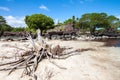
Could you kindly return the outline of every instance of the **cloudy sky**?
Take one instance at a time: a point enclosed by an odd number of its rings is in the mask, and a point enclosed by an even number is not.
[[[0,0],[0,15],[4,17],[7,21],[7,22],[9,25],[17,27],[22,26],[26,26],[24,22],[24,17],[27,15],[29,15],[37,13],[39,14],[40,13],[44,14],[53,18],[55,22],[58,20],[62,22],[67,19],[72,17],[73,15],[77,17],[81,17],[82,14],[96,12],[104,12],[108,14],[109,15],[113,15],[117,17],[120,17],[120,0]]]

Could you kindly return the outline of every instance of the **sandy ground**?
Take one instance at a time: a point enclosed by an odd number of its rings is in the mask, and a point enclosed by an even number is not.
[[[59,68],[55,65],[49,62],[49,60],[45,59],[39,63],[39,65],[37,70],[35,73],[38,77],[37,76],[37,80],[120,80],[120,48],[116,47],[105,47],[101,46],[105,43],[98,42],[84,41],[68,41],[52,40],[47,43],[56,45],[58,44],[64,47],[72,48],[71,51],[73,50],[80,49],[86,49],[91,48],[94,50],[90,50],[76,53],[80,55],[75,55],[63,60],[51,60],[55,63],[60,66],[64,68],[65,69],[61,69]],[[29,41],[24,42],[16,41],[11,42],[11,41],[6,42],[4,41],[0,41],[0,57],[2,57],[4,58],[0,58],[0,63],[3,63],[11,60],[7,59],[2,56],[12,57],[11,56],[23,54],[22,53],[25,51],[21,49],[29,50],[31,47]],[[25,76],[21,78],[21,75],[23,70],[21,69],[22,70],[17,70],[8,76],[8,71],[0,71],[0,80],[33,80],[32,77],[26,76]],[[18,49],[15,48],[18,47]],[[13,60],[15,59],[10,59]]]

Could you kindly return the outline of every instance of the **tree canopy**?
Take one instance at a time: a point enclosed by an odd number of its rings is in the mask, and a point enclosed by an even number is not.
[[[47,15],[39,14],[34,14],[30,16],[26,16],[25,18],[25,22],[28,26],[30,29],[39,29],[37,28],[41,29],[41,31],[53,28],[54,26],[54,22],[52,18],[45,16]]]
[[[12,27],[7,24],[6,21],[3,16],[0,16],[0,30],[3,31],[11,31],[12,29]]]
[[[109,16],[105,13],[85,13],[87,14],[83,14],[79,21],[80,27],[83,28],[90,28],[94,26],[105,27],[103,28],[115,27],[115,24],[119,22],[119,19],[112,15]]]
[[[118,18],[113,15],[108,15],[105,13],[85,13],[87,14],[83,14],[81,17],[77,18],[74,16],[73,16],[70,18],[69,18],[62,23],[59,22],[59,20],[57,26],[64,26],[62,25],[72,24],[73,27],[76,28],[80,29],[84,31],[89,30],[95,26],[104,28],[106,29],[112,27],[110,28],[115,28],[120,27],[120,19]],[[34,31],[39,28],[43,31],[44,30],[46,30],[54,28],[54,22],[52,18],[47,16],[43,14],[34,14],[30,15],[27,15],[25,18],[25,23],[26,23],[28,27],[24,28],[18,27],[15,28],[10,26],[7,24],[5,19],[3,18],[5,17],[0,16],[0,30],[7,31],[12,31],[14,32],[18,31],[16,32],[23,31]]]
[[[0,24],[6,24],[6,20],[1,16],[0,17]]]
[[[73,22],[73,19],[70,18],[64,21],[64,25],[69,24]]]

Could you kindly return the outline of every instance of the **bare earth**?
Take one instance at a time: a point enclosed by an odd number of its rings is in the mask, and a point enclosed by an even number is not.
[[[80,49],[88,49],[88,50],[77,53],[75,53],[79,55],[74,55],[63,60],[52,60],[56,65],[55,65],[48,60],[46,59],[40,62],[37,71],[34,73],[38,76],[37,80],[120,80],[120,48],[116,47],[105,47],[101,46],[105,43],[89,41],[66,41],[56,40],[47,41],[49,42],[47,43],[56,45],[58,44],[64,47],[67,47],[72,48],[71,51],[73,50]],[[11,59],[7,59],[10,58],[12,56],[16,55],[20,55],[25,51],[21,49],[29,50],[31,47],[30,42],[28,41],[24,42],[16,41],[10,41],[4,42],[6,41],[0,41],[0,63],[8,62],[8,60],[15,60],[15,58]],[[33,80],[32,77],[26,76],[25,76],[21,78],[21,75],[23,70],[21,69],[15,71],[8,76],[8,71],[0,71],[0,80]],[[61,67],[63,67],[63,70],[56,66],[58,65]],[[18,47],[18,49],[15,48]],[[6,55],[7,57],[7,58],[5,57]],[[93,50],[90,50],[91,49]]]

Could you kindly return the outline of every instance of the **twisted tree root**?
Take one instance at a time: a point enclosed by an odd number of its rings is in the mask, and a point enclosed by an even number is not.
[[[30,75],[35,72],[38,66],[39,62],[46,58],[50,60],[51,58],[56,59],[65,59],[73,55],[70,55],[70,53],[59,56],[58,55],[54,55],[47,50],[48,49],[41,48],[40,50],[34,53],[27,56],[24,56],[20,59],[16,61],[11,62],[2,64],[0,64],[0,66],[7,66],[9,67],[0,69],[0,71],[6,70],[5,71],[9,70],[11,71],[7,74],[9,75],[14,71],[17,69],[24,69],[24,70],[23,74],[28,75]],[[67,69],[62,67],[61,67],[56,64],[55,63],[50,61],[52,63],[58,67],[62,69]]]
[[[43,45],[41,46],[36,46],[34,41],[31,37],[30,35],[31,42],[33,46],[33,50],[32,48],[31,51],[28,51],[26,56],[26,51],[25,54],[23,54],[20,59],[15,61],[2,64],[0,64],[0,67],[6,67],[4,68],[0,68],[0,71],[9,71],[8,75],[9,75],[14,71],[18,69],[24,69],[24,70],[21,77],[23,77],[23,75],[27,75],[31,76],[35,77],[35,80],[37,80],[37,75],[36,78],[34,72],[36,71],[39,63],[44,59],[48,59],[48,60],[59,68],[62,69],[66,69],[66,68],[58,66],[56,63],[50,61],[50,59],[65,59],[73,55],[75,55],[78,53],[72,54],[72,53],[77,51],[72,51],[68,53],[64,54],[62,54],[65,49],[66,48],[61,48],[59,45],[52,49],[51,48],[49,45],[44,42],[45,43],[40,43]],[[20,57],[21,56],[14,56],[16,57]],[[19,49],[18,47],[17,49]],[[33,75],[34,73],[34,76]]]

